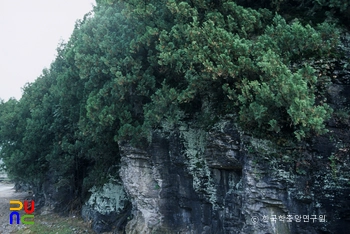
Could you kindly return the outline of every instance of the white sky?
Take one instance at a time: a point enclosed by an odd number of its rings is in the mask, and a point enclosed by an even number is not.
[[[68,41],[77,19],[82,19],[84,14],[92,10],[92,5],[95,4],[95,0],[0,0],[0,98],[6,101],[11,97],[15,97],[18,101],[22,94],[21,88],[28,82],[33,82],[42,72],[45,67],[49,68],[51,62],[55,59],[57,46],[61,40]]]

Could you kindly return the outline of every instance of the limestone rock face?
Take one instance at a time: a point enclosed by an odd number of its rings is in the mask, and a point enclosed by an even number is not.
[[[120,229],[120,233],[145,234],[151,233],[168,234],[198,234],[266,234],[270,233],[293,234],[334,234],[350,233],[350,121],[349,117],[350,103],[350,70],[345,68],[346,61],[333,61],[326,66],[317,60],[314,65],[322,78],[324,74],[333,78],[322,98],[336,111],[327,123],[328,133],[322,136],[316,136],[306,141],[297,143],[281,138],[278,144],[265,140],[255,138],[241,131],[230,117],[221,120],[209,131],[194,128],[189,122],[175,129],[159,129],[152,132],[149,145],[139,148],[133,147],[127,142],[119,142],[121,161],[119,174],[124,193],[123,197],[130,202],[122,211],[114,211],[107,215],[101,214],[104,208],[92,207],[91,203],[89,208],[83,207],[86,216],[101,223],[111,217],[119,217],[119,221],[112,224],[121,228],[121,223],[127,223],[124,230]],[[121,188],[111,190],[111,194],[115,193],[120,194]],[[95,231],[100,232],[106,230],[96,226]],[[95,202],[102,198],[95,195]],[[109,204],[113,207],[118,199]]]
[[[102,214],[107,214],[113,212],[118,212],[124,208],[127,202],[127,199],[122,185],[111,183],[109,183],[104,185],[102,189],[98,189],[94,187],[90,190],[92,193],[87,203],[89,205],[93,207],[94,209]]]
[[[350,100],[349,70],[344,70],[341,62],[334,61],[331,71],[324,71],[334,74],[334,80],[329,87],[325,96],[335,112],[327,124],[329,132],[322,136],[315,136],[306,142],[289,143],[287,139],[280,139],[284,144],[277,144],[269,141],[255,138],[241,131],[230,118],[223,119],[209,131],[192,128],[190,122],[172,131],[158,130],[153,132],[150,144],[141,149],[130,146],[127,142],[119,142],[122,160],[120,175],[125,191],[132,204],[132,214],[126,228],[126,233],[202,233],[228,233],[255,234],[276,233],[286,234],[301,233],[309,234],[324,233],[347,233],[350,228],[350,122],[349,118]]]
[[[91,227],[98,233],[114,230],[122,230],[124,227],[127,220],[130,215],[129,202],[124,190],[123,186],[119,184],[110,182],[106,184],[100,189],[95,188],[95,187],[90,190],[92,193],[89,199],[86,203],[82,208],[82,216],[85,221],[91,223]]]
[[[120,173],[125,189],[132,203],[132,220],[127,223],[126,233],[287,233],[346,233],[350,225],[350,203],[349,194],[350,190],[349,153],[349,129],[342,133],[340,129],[334,129],[334,134],[339,137],[337,141],[342,143],[338,146],[329,136],[317,137],[309,144],[298,150],[300,160],[293,161],[295,149],[286,150],[284,155],[279,155],[272,143],[241,134],[230,121],[223,121],[211,131],[206,133],[199,130],[187,129],[168,135],[158,132],[153,133],[152,144],[146,149],[136,149],[125,143],[121,143],[122,163]]]
[[[153,166],[153,162],[149,160],[149,155],[145,151],[124,145],[122,148],[123,152],[127,156],[122,158],[122,166],[120,172],[120,174],[123,180],[124,186],[131,199],[134,210],[134,218],[128,223],[127,232],[130,233],[146,233],[151,232],[162,226],[164,216],[160,211],[159,205],[161,202],[160,188],[163,184],[162,178],[157,168]],[[161,155],[158,151],[156,155]]]

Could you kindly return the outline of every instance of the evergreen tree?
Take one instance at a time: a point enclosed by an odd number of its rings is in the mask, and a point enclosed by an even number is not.
[[[25,87],[23,97],[18,101],[12,99],[7,102],[0,102],[0,138],[1,156],[11,177],[18,181],[41,183],[47,174],[53,174],[61,181],[67,181],[72,190],[77,191],[77,196],[83,195],[93,184],[102,184],[115,175],[119,164],[118,141],[127,140],[140,145],[147,144],[146,140],[152,129],[161,127],[163,123],[173,126],[181,122],[189,121],[207,128],[221,117],[228,114],[247,132],[266,137],[270,135],[295,137],[300,140],[313,134],[322,134],[326,132],[325,123],[332,113],[330,106],[315,97],[322,92],[315,71],[308,62],[314,60],[338,57],[339,33],[336,25],[322,20],[309,21],[297,14],[288,15],[281,1],[257,1],[253,3],[227,0],[215,1],[145,0],[99,0],[94,10],[77,23],[69,41],[59,46],[57,58],[51,65],[35,82]],[[319,12],[315,4],[323,11],[327,8],[336,12],[347,12],[349,6],[339,1],[312,1],[315,7],[313,12]],[[296,1],[307,6],[310,1]],[[287,5],[296,4],[292,1],[286,1]],[[303,9],[301,16],[308,14]]]

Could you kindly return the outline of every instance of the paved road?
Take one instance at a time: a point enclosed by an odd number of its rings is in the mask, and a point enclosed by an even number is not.
[[[8,197],[13,195],[15,191],[14,191],[13,187],[14,189],[14,185],[12,184],[4,184],[0,182],[0,197]]]

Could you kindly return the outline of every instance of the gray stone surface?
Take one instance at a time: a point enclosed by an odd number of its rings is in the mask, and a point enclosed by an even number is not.
[[[186,148],[191,146],[183,133],[176,133],[166,136],[159,132],[154,133],[150,146],[146,149],[136,149],[125,143],[121,143],[122,163],[120,174],[127,193],[133,205],[133,219],[127,223],[126,233],[293,233],[345,233],[350,226],[349,174],[349,128],[339,140],[343,144],[334,147],[329,135],[314,138],[312,143],[298,150],[298,154],[294,155],[296,149],[286,151],[285,155],[276,155],[279,151],[272,143],[240,134],[230,121],[224,121],[206,135],[205,149],[202,153],[200,149],[194,154],[189,154]],[[192,140],[199,139],[198,131],[188,129],[193,136]],[[337,155],[334,166],[330,159],[331,155]],[[320,215],[325,215],[326,222],[319,221]],[[335,129],[333,133],[340,137],[340,133]],[[300,223],[296,218],[301,215]],[[299,160],[290,160],[299,156]],[[293,218],[289,223],[286,218]],[[315,216],[319,220],[312,220]]]
[[[270,141],[254,138],[239,130],[230,119],[223,119],[208,132],[192,128],[190,122],[174,130],[158,130],[153,132],[150,145],[140,149],[132,147],[126,142],[119,142],[122,160],[120,175],[126,192],[132,204],[132,218],[126,226],[126,233],[218,233],[229,234],[233,233],[250,234],[280,233],[285,234],[347,233],[350,228],[350,127],[349,112],[350,108],[349,71],[340,70],[344,65],[342,61],[333,61],[324,73],[329,75],[336,74],[325,95],[329,104],[337,111],[326,125],[330,132],[322,136],[315,136],[306,142],[293,143],[284,138],[285,144],[278,145]],[[315,64],[322,68],[323,64]]]
[[[332,61],[326,66],[319,60],[313,64],[322,77],[332,77],[331,83],[327,88],[327,92],[321,95],[324,99],[317,102],[326,101],[336,110],[333,116],[327,123],[328,133],[322,136],[315,136],[305,142],[289,143],[287,139],[280,139],[284,144],[278,144],[265,140],[255,138],[242,132],[229,117],[220,121],[209,131],[194,128],[190,122],[175,129],[159,129],[152,132],[149,145],[139,148],[132,147],[128,142],[118,142],[120,148],[121,162],[119,173],[123,190],[120,185],[106,186],[103,192],[95,191],[88,202],[82,206],[82,214],[85,220],[92,222],[92,226],[97,233],[114,230],[114,233],[151,234],[193,234],[265,234],[269,233],[294,234],[335,234],[350,233],[350,122],[349,118],[350,102],[350,69],[344,69],[344,61]],[[63,204],[70,204],[75,194],[70,185],[72,181],[62,181],[50,176],[42,188],[45,203],[57,207]],[[58,190],[52,185],[60,183]]]

